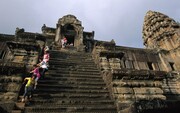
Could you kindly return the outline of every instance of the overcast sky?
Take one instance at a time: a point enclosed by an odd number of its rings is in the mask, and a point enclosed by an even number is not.
[[[71,14],[77,17],[77,19],[81,21],[85,31],[95,31],[95,39],[99,40],[110,41],[114,39],[117,45],[123,46],[143,48],[142,31],[142,27],[145,15],[147,11],[151,10],[160,12],[167,15],[172,18],[176,21],[180,22],[180,0],[121,0],[0,0],[0,33],[7,34],[12,34],[14,35],[16,27],[23,28],[28,32],[34,32],[41,33],[41,28],[44,23],[49,27],[56,27],[56,24],[59,18],[63,17],[64,15]]]

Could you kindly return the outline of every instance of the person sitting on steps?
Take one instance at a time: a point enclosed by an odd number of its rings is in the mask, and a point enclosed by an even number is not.
[[[48,67],[47,62],[43,61],[41,61],[39,65],[40,65],[41,71],[41,78],[44,78],[45,74],[45,72],[49,71],[48,70]]]
[[[49,61],[50,57],[49,50],[50,49],[46,50],[45,49],[43,57],[43,60],[46,64],[48,68],[49,66]],[[41,62],[41,61],[40,60],[40,62]]]
[[[65,48],[67,44],[67,38],[65,37],[61,40],[62,48]]]

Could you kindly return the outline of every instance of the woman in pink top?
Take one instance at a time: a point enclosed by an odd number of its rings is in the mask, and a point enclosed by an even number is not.
[[[36,89],[37,83],[37,82],[41,76],[40,72],[39,71],[39,65],[33,65],[33,70],[29,73],[34,73],[32,74],[36,76],[35,80],[35,84],[34,89]]]

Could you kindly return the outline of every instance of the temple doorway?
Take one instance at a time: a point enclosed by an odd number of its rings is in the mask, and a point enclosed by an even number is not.
[[[74,42],[76,34],[76,32],[74,28],[75,27],[70,24],[65,24],[67,25],[62,26],[62,28],[61,32],[62,36],[66,37],[67,41],[67,45],[69,45],[74,46]]]

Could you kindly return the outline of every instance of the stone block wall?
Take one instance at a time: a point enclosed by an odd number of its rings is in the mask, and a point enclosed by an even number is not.
[[[158,51],[154,50],[142,49],[113,46],[111,48],[104,46],[100,45],[95,47],[92,53],[95,61],[101,71],[101,74],[110,92],[112,98],[116,100],[117,107],[119,112],[132,112],[137,111],[142,112],[146,110],[166,108],[167,106],[167,101],[171,100],[172,97],[176,97],[176,95],[180,95],[179,90],[179,85],[177,79],[177,73],[173,74],[171,72],[167,72],[163,64],[159,55]],[[144,106],[139,103],[143,101]]]
[[[19,94],[20,88],[21,90],[22,76],[18,74],[14,75],[2,75],[1,73],[0,82],[0,111],[4,113],[8,112],[9,113],[10,113],[14,106],[16,101],[17,101]]]
[[[0,112],[7,113],[11,112],[11,111],[14,107],[19,95],[20,91],[25,89],[22,89],[22,82],[24,77],[28,76],[28,74],[27,74],[32,67],[33,65],[37,63],[43,47],[45,44],[45,40],[41,35],[34,33],[32,33],[24,32],[24,29],[20,29],[19,33],[18,30],[15,35],[4,35],[0,36],[1,43],[0,44],[1,47],[0,52],[3,53],[3,57],[1,57],[0,62]],[[1,38],[6,36],[11,38],[11,41],[8,37],[6,41],[5,38],[1,40]]]

